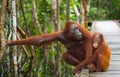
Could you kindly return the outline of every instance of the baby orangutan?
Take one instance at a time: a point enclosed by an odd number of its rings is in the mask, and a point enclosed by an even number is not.
[[[102,34],[98,33],[96,33],[93,38],[93,49],[97,49],[98,47],[99,46],[100,46],[103,40],[103,38]]]
[[[104,40],[103,35],[100,33],[95,33],[93,37],[93,44],[92,42],[93,48],[93,63],[87,65],[87,66],[90,70],[91,71],[93,72],[94,71],[98,72],[103,71],[107,71],[108,68],[110,64],[110,59],[111,53],[110,49],[107,44]]]

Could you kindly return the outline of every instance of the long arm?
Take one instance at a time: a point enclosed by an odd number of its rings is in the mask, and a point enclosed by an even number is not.
[[[13,40],[7,41],[7,45],[20,45],[24,44],[33,45],[38,45],[36,46],[41,45],[53,42],[53,41],[57,41],[60,39],[58,39],[62,32],[53,32],[55,33],[45,34],[36,36],[32,36],[24,39],[18,40]]]

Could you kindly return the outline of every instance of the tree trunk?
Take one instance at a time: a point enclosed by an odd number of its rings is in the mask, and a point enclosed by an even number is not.
[[[87,19],[90,6],[90,4],[91,0],[81,0],[81,24],[85,26],[87,29],[88,27],[88,20]]]
[[[1,44],[0,49],[0,61],[3,56],[6,50],[4,49],[6,49],[5,46],[5,42],[4,29],[4,24],[5,16],[5,12],[6,8],[7,0],[2,0],[2,6],[0,14],[0,46]]]
[[[30,30],[26,19],[24,10],[22,0],[20,0],[20,4],[22,12],[22,13],[24,20],[26,28],[26,30],[29,37],[30,35]]]
[[[84,11],[83,4],[83,0],[81,0],[81,6],[80,13],[81,13],[80,20],[81,18],[80,23],[80,24],[84,25]]]
[[[66,0],[66,22],[70,21],[69,20],[70,10],[70,0]]]
[[[70,21],[69,20],[70,8],[70,0],[66,0],[66,6],[67,4],[66,9],[66,22]],[[68,77],[68,68],[69,68],[67,63],[65,63],[65,77]]]
[[[52,10],[53,14],[52,13],[53,16],[52,17],[53,23],[55,27],[56,30],[57,28],[56,29],[57,21],[57,14],[56,10],[57,8],[57,4],[56,0],[52,0],[52,8],[53,12]]]
[[[87,29],[87,26],[88,28],[87,21],[88,12],[87,14],[87,9],[86,5],[87,7],[86,0],[82,0],[82,3],[84,11],[84,25]]]
[[[13,40],[16,40],[17,39],[16,34],[17,27],[16,29],[17,25],[16,14],[16,4],[15,0],[12,1],[12,6],[13,16],[12,14],[13,22]],[[17,46],[14,46],[13,49],[13,55],[14,69],[14,73],[15,77],[18,77],[18,68],[17,55]]]
[[[74,11],[76,15],[77,19],[78,24],[80,21],[80,14],[76,5],[74,3]]]
[[[53,20],[55,28],[55,31],[59,31],[60,29],[60,6],[61,0],[57,0],[56,2],[56,0],[52,0],[52,4],[53,14]],[[54,77],[61,77],[61,61],[60,63],[61,57],[61,53],[60,49],[61,51],[60,47],[60,43],[58,43],[56,50],[58,50],[58,53],[56,63],[57,64],[56,67],[57,65],[56,76]]]
[[[33,15],[33,20],[32,18],[33,22],[33,26],[35,26],[38,30],[41,35],[42,33],[42,31],[38,20],[37,13],[36,5],[35,0],[32,0],[32,7],[33,11],[32,9],[33,13],[32,11]]]

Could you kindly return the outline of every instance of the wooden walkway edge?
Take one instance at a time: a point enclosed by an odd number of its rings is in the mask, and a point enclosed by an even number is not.
[[[92,77],[114,77],[112,76],[116,77],[120,77],[120,24],[118,22],[112,21],[95,21],[92,23],[92,27],[91,31],[95,32],[99,32],[103,34],[106,41],[111,49],[111,54],[112,52],[110,66],[107,72],[99,72],[93,73],[89,76]]]

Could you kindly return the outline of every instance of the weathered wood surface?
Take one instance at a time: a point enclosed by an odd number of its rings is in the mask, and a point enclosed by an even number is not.
[[[74,77],[90,77],[89,72],[89,70],[87,69],[82,69],[81,72],[77,73],[76,73]]]
[[[80,77],[89,77],[89,70],[87,69],[83,69],[82,68]]]
[[[107,72],[99,72],[93,73],[89,76],[92,77],[114,77],[112,76],[116,77],[120,77],[120,24],[118,22],[110,21],[95,21],[92,23],[92,27],[91,31],[95,32],[99,32],[103,34],[106,41],[111,49],[111,53],[112,53],[110,66]]]

